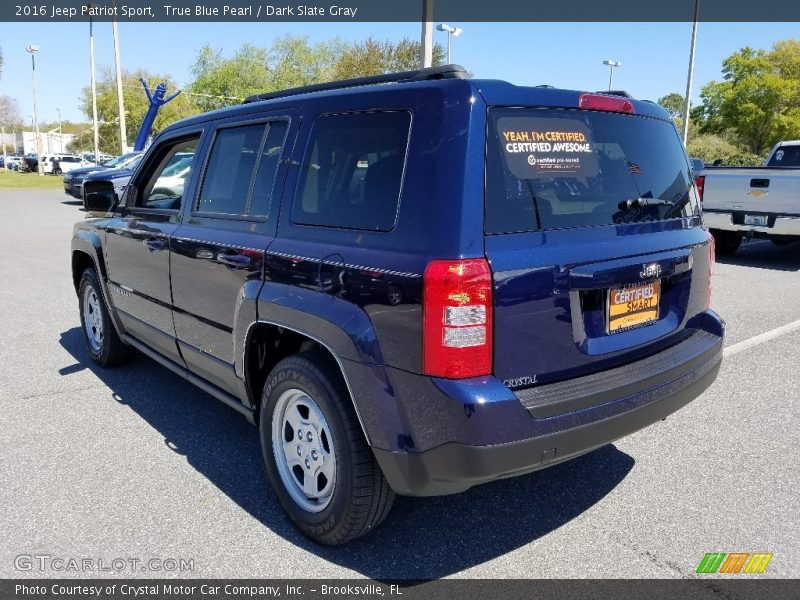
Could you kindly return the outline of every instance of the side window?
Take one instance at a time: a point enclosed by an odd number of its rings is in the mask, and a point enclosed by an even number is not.
[[[275,121],[270,123],[265,142],[261,151],[260,160],[253,188],[253,192],[248,214],[260,216],[268,215],[274,191],[275,181],[289,125],[288,121]]]
[[[373,112],[324,115],[319,117],[314,126],[303,166],[299,191],[292,210],[292,221],[299,224],[381,231],[389,231],[394,227],[399,201],[411,120],[411,113],[400,111],[378,111]]]
[[[147,165],[150,172],[143,177],[144,184],[135,198],[135,207],[158,209],[180,209],[185,183],[188,181],[200,135],[174,142],[168,142],[155,151],[155,161]]]

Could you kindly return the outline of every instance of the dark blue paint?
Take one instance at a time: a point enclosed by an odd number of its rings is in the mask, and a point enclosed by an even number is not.
[[[620,415],[671,393],[669,389],[648,391],[584,410],[544,419],[533,419],[503,380],[535,375],[537,385],[602,371],[660,351],[703,329],[723,338],[722,320],[705,308],[709,241],[698,216],[659,222],[485,236],[483,209],[487,110],[489,106],[575,107],[582,92],[522,87],[490,80],[441,80],[335,90],[247,104],[193,117],[167,128],[152,145],[183,131],[203,131],[195,164],[204,164],[216,126],[276,117],[291,121],[268,217],[261,220],[213,218],[193,213],[202,168],[193,169],[180,210],[152,214],[144,221],[129,207],[121,206],[111,223],[133,229],[153,226],[168,241],[170,261],[156,259],[149,276],[158,277],[159,300],[172,307],[175,327],[171,332],[175,359],[253,407],[244,385],[248,333],[256,320],[280,325],[322,341],[340,360],[369,440],[376,449],[420,453],[450,442],[486,446],[525,439]],[[293,224],[291,210],[311,130],[319,114],[376,110],[408,110],[412,115],[411,134],[396,226],[389,232],[361,231]],[[494,276],[494,375],[459,381],[430,378],[421,374],[423,272],[432,259],[488,257]],[[605,334],[605,289],[638,281],[643,263],[658,262],[662,268],[662,318],[657,324],[611,336]],[[85,251],[86,238],[107,240],[109,219],[77,223],[73,251]],[[666,112],[655,104],[633,100],[636,114],[667,120]],[[251,258],[247,266],[226,265],[217,260],[221,253]],[[137,299],[130,301],[142,320],[159,311]],[[127,173],[137,186],[148,166],[149,152],[136,174]],[[112,262],[119,259],[106,244],[100,253]]]

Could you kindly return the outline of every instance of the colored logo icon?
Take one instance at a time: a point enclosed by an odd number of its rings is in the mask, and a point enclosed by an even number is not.
[[[696,570],[697,573],[711,574],[716,573],[738,574],[739,573],[764,573],[773,556],[773,553],[733,553],[716,552],[712,553],[706,553]]]

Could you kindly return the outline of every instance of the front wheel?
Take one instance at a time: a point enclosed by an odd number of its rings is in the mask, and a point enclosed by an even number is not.
[[[388,514],[394,501],[394,494],[382,474],[366,442],[346,388],[334,364],[323,353],[305,352],[283,359],[270,373],[262,395],[260,426],[262,451],[269,479],[277,498],[291,520],[300,531],[318,543],[330,545],[342,544],[363,535],[380,524]]]
[[[79,308],[84,340],[88,351],[92,359],[101,366],[106,367],[116,366],[125,362],[132,356],[133,348],[123,343],[115,330],[104,302],[97,274],[93,268],[88,268],[83,273],[80,281],[79,292]]]

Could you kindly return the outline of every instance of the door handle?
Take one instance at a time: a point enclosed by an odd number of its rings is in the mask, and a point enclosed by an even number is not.
[[[251,258],[247,256],[238,254],[218,254],[217,261],[229,267],[248,267],[251,263]]]
[[[167,247],[167,241],[163,239],[157,238],[149,238],[143,241],[144,245],[146,245],[150,252],[155,252],[163,250]]]
[[[750,180],[750,187],[755,188],[765,188],[769,187],[770,180],[768,179],[754,178]]]

